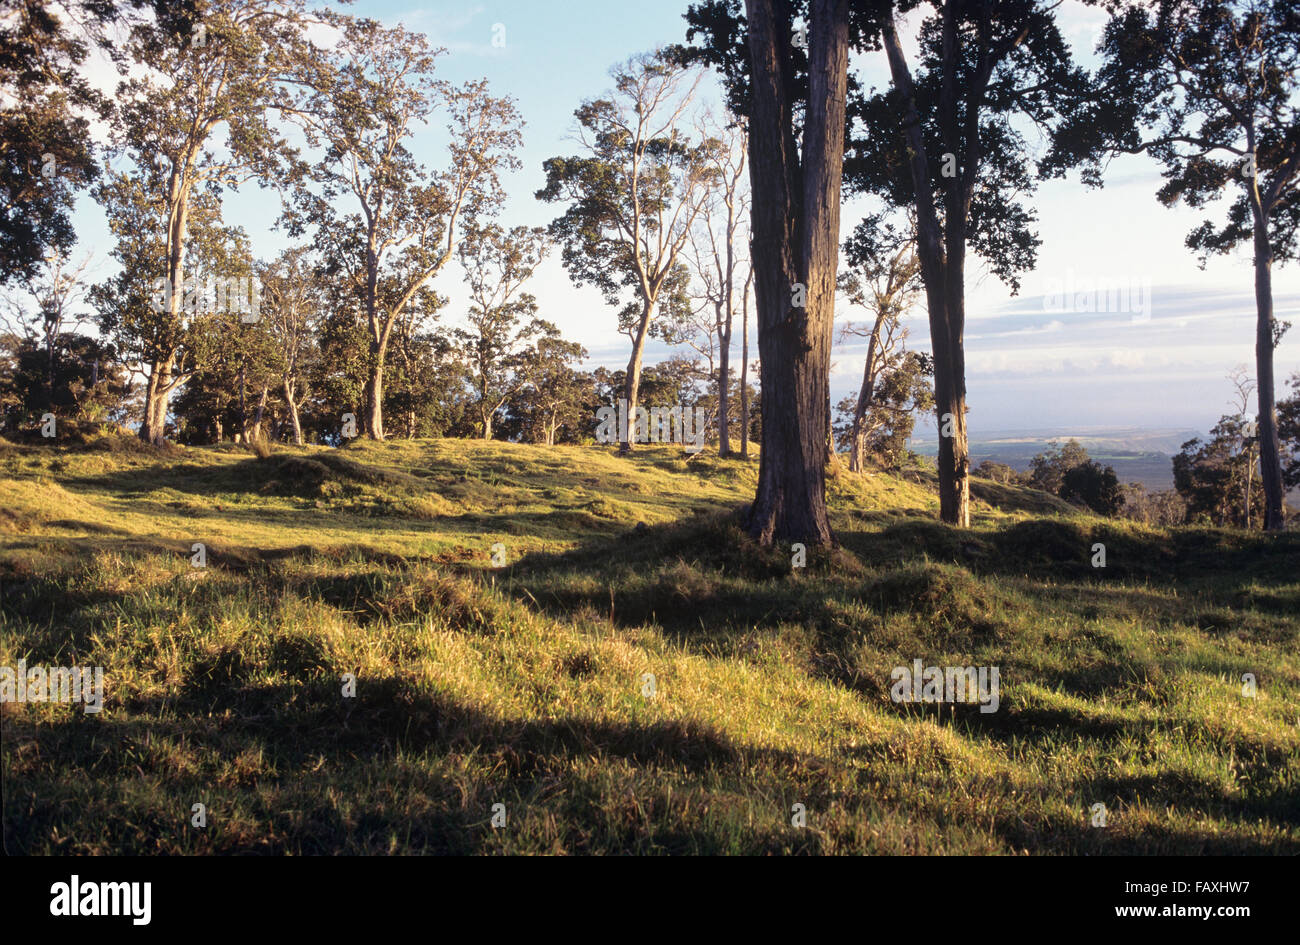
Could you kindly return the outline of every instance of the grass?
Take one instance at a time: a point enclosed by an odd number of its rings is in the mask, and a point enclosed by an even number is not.
[[[1300,853],[1300,533],[1266,537],[1229,529],[1155,529],[1085,516],[1046,495],[978,480],[972,529],[940,525],[932,481],[839,473],[829,483],[839,545],[792,569],[789,549],[757,549],[737,526],[756,476],[756,464],[654,448],[623,459],[604,449],[435,440],[251,453],[235,448],[155,450],[107,436],[84,445],[0,447],[0,664],[104,666],[106,710],[96,716],[62,704],[3,704],[4,829],[8,853]],[[912,663],[1000,667],[1000,710],[892,702],[889,670]],[[192,543],[205,543],[208,567],[191,567]],[[1106,828],[1089,826],[1095,803],[1107,806]],[[1095,542],[1106,544],[1107,568],[1091,567]],[[207,827],[191,827],[193,804],[206,805]],[[1256,697],[1242,697],[1242,673],[1258,678]],[[791,825],[792,805],[806,806],[806,827]],[[356,675],[356,698],[342,696],[344,674]],[[494,804],[504,804],[506,826],[492,827]],[[492,567],[495,544],[504,545],[505,567]]]

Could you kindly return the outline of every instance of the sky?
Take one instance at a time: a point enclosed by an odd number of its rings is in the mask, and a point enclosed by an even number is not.
[[[966,346],[971,438],[1007,431],[1080,432],[1123,428],[1208,430],[1229,407],[1232,368],[1254,365],[1253,267],[1247,250],[1210,261],[1203,271],[1183,240],[1206,213],[1158,204],[1159,166],[1147,157],[1122,157],[1110,163],[1104,189],[1085,188],[1076,175],[1042,184],[1030,203],[1038,211],[1039,261],[1016,296],[974,258],[968,263]],[[533,197],[544,182],[542,163],[551,156],[576,154],[573,113],[580,103],[610,90],[609,68],[655,46],[684,41],[686,0],[569,0],[565,3],[356,0],[346,11],[423,32],[447,53],[439,59],[438,76],[452,81],[487,78],[494,94],[513,96],[526,122],[520,170],[506,176],[505,225],[545,225],[563,210]],[[590,351],[587,367],[625,368],[631,342],[616,331],[616,312],[594,288],[573,286],[556,253],[542,266],[530,286],[544,316]],[[275,226],[280,206],[272,193],[247,184],[225,200],[225,219],[246,228],[257,256],[268,259],[291,243]],[[1293,265],[1273,269],[1275,316],[1298,324],[1275,353],[1279,396],[1286,396],[1285,380],[1300,368],[1300,270]],[[97,278],[112,272],[112,244],[101,210],[85,196],[77,207],[78,253],[93,252]],[[1062,29],[1081,61],[1089,65],[1103,15],[1069,0],[1059,10]],[[832,403],[858,389],[866,345],[844,343],[833,349]],[[430,168],[445,163],[445,136],[437,121],[416,133],[411,150]],[[452,300],[444,319],[453,325],[466,305],[462,272],[454,266],[440,275],[432,287]],[[856,57],[852,64],[868,87],[889,81],[882,52]],[[907,316],[910,347],[928,351],[928,325],[922,303]],[[847,235],[866,208],[858,199],[843,207],[842,235]],[[675,352],[651,342],[645,362],[653,363]],[[717,85],[710,76],[702,85],[702,100],[718,101]],[[863,317],[845,302],[837,314],[837,324]],[[751,354],[758,357],[751,323]]]

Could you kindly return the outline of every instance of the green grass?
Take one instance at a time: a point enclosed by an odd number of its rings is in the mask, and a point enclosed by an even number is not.
[[[932,481],[840,473],[831,480],[831,509],[840,544],[792,570],[789,549],[757,549],[737,526],[756,479],[756,464],[654,448],[624,459],[605,449],[436,440],[278,451],[263,460],[237,448],[153,450],[108,437],[80,447],[0,447],[0,664],[104,666],[106,710],[87,716],[78,705],[3,705],[4,828],[8,853],[1300,853],[1300,533],[1269,537],[1222,529],[1153,529],[1085,516],[1046,495],[977,480],[973,528],[963,532],[939,524]],[[999,666],[1002,706],[990,715],[973,706],[894,704],[889,669],[919,658],[927,664]],[[208,568],[190,567],[192,543],[208,546]],[[207,828],[190,827],[192,803],[207,805]],[[1089,808],[1106,804],[1107,827],[1090,827]],[[1094,542],[1106,544],[1107,568],[1090,566]],[[1240,676],[1257,676],[1258,696],[1243,698]],[[357,675],[357,697],[341,696],[343,674]],[[807,826],[791,826],[793,804],[806,805]],[[506,566],[492,567],[492,545],[505,545]],[[506,827],[490,825],[496,803],[505,804]],[[643,674],[655,674],[654,698],[643,695]]]

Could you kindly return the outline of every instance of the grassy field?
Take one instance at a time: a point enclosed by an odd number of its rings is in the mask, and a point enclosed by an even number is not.
[[[1153,529],[1086,516],[1045,495],[977,480],[974,526],[964,533],[939,524],[930,482],[838,472],[830,486],[839,547],[792,569],[790,549],[756,549],[736,526],[755,479],[756,464],[654,448],[625,460],[604,449],[433,440],[277,451],[264,459],[238,448],[156,450],[110,436],[79,447],[0,446],[0,664],[104,666],[106,708],[96,716],[73,704],[3,704],[3,819],[7,853],[1300,853],[1300,532],[1269,538],[1226,529]],[[890,669],[912,663],[1000,667],[1000,709],[892,702]],[[1091,566],[1093,543],[1106,544],[1107,567]],[[193,543],[205,543],[207,567],[192,567]],[[193,804],[206,805],[207,826],[191,826]],[[1242,696],[1242,674],[1258,678],[1256,697]],[[1105,827],[1091,826],[1093,805],[1106,805]],[[355,697],[343,696],[344,674],[356,675]]]

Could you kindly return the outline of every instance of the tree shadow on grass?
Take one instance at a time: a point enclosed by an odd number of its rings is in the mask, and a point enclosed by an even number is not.
[[[574,717],[504,719],[447,696],[419,690],[396,678],[359,680],[355,699],[342,698],[337,681],[320,674],[303,684],[265,685],[242,681],[253,668],[229,658],[215,663],[174,699],[141,698],[116,707],[100,722],[69,715],[65,721],[36,725],[17,719],[6,724],[6,739],[33,745],[48,761],[35,777],[19,774],[6,784],[6,831],[11,854],[39,849],[48,836],[122,836],[128,853],[168,848],[184,823],[163,824],[148,811],[187,811],[194,797],[209,797],[213,811],[234,805],[259,812],[265,829],[202,838],[203,852],[382,852],[393,836],[402,837],[406,852],[489,853],[500,845],[489,824],[491,802],[504,801],[513,818],[541,797],[574,825],[569,851],[728,853],[737,841],[726,825],[692,831],[672,822],[671,810],[615,816],[600,808],[610,802],[602,769],[660,792],[721,776],[740,779],[756,768],[775,771],[801,764],[798,757],[778,750],[741,748],[702,722],[670,720],[642,724],[602,722]],[[203,759],[177,772],[152,759],[150,745],[202,745]],[[808,835],[792,846],[758,831],[744,843],[747,852],[814,852],[818,840]],[[222,770],[252,750],[265,773],[249,783],[226,783]],[[116,809],[110,802],[142,780],[155,785],[145,811]],[[420,804],[409,806],[376,802],[404,783],[419,796]],[[310,808],[291,818],[264,800],[283,794]],[[53,803],[57,782],[76,784],[82,802],[75,805]],[[480,780],[456,785],[444,776],[472,759]],[[124,825],[79,822],[93,811],[96,817],[120,818],[137,824],[131,831],[117,830]],[[346,826],[337,801],[317,787],[349,796]],[[411,759],[425,759],[427,776],[410,776]],[[320,784],[306,771],[320,771]]]

